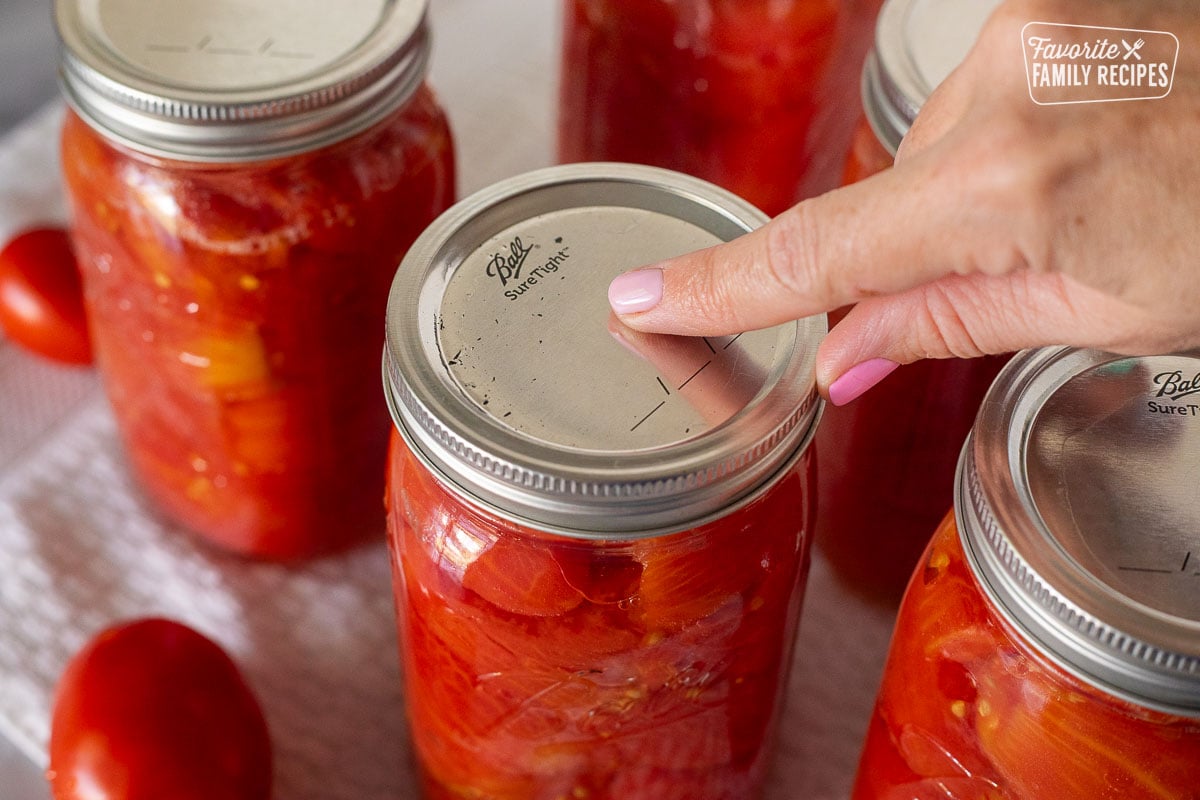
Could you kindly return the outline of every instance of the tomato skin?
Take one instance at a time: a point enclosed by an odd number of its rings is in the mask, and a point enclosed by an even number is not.
[[[492,604],[513,613],[531,616],[555,616],[569,611],[583,601],[583,595],[567,581],[560,566],[552,554],[520,540],[500,539],[493,543],[466,569],[463,580],[463,587],[475,592]]]
[[[52,723],[48,777],[55,800],[268,800],[272,783],[272,760],[268,729],[258,703],[235,664],[217,644],[179,622],[150,618],[118,624],[99,633],[72,658],[58,684]]]
[[[64,229],[46,227],[29,229],[17,235],[0,252],[0,327],[8,337],[30,351],[58,362],[84,365],[92,363],[92,349],[88,333],[79,272],[69,236]]]

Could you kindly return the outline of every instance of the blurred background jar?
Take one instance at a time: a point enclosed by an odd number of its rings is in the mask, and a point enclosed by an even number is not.
[[[931,534],[950,503],[957,457],[984,394],[1007,357],[990,356],[974,359],[930,359],[903,366],[872,391],[845,407],[828,407],[817,436],[820,462],[817,543],[840,578],[859,594],[882,604],[896,604]],[[879,16],[875,46],[863,66],[861,115],[843,175],[847,184],[891,167],[897,148],[927,98],[965,56],[997,0],[887,0]],[[834,325],[849,309],[829,315]]]
[[[625,268],[733,239],[765,221],[760,211],[716,187],[676,173],[634,165],[603,164],[557,167],[507,180],[464,201],[438,220],[413,247],[397,275],[389,305],[385,386],[395,421],[388,494],[390,540],[411,733],[426,798],[645,800],[748,800],[759,796],[768,767],[809,563],[814,471],[811,440],[820,406],[813,376],[815,348],[826,327],[823,316],[737,336],[704,339],[640,334],[622,326],[609,310],[604,287]]]
[[[802,199],[835,188],[844,161],[855,116],[858,77],[880,0],[564,0],[564,34],[559,127],[559,160],[565,162],[600,160],[625,161],[671,168],[704,178],[740,195],[773,216]]]
[[[165,4],[146,0],[58,0],[55,7],[64,90],[70,106],[62,136],[63,165],[94,348],[130,462],[143,487],[165,514],[221,547],[250,556],[288,559],[337,548],[382,529],[383,473],[389,422],[377,383],[386,297],[396,265],[421,230],[454,200],[454,157],[446,118],[424,80],[429,47],[425,0],[357,4],[336,10],[314,0],[258,3],[253,9],[197,2]]]
[[[1194,479],[1200,467],[1200,352],[1136,358],[1061,347],[1016,355],[988,394],[962,455],[953,509],[934,537],[904,598],[852,800],[929,797],[1011,800],[1180,800],[1197,797],[1200,777],[1200,518]]]

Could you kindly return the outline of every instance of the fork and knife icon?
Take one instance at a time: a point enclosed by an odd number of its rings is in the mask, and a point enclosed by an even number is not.
[[[1132,45],[1122,38],[1121,43],[1124,47],[1126,51],[1122,60],[1128,61],[1132,56],[1141,62],[1143,56],[1138,52],[1145,44],[1144,39],[1138,38]]]

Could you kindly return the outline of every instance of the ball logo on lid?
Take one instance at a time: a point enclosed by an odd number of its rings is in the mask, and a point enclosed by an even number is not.
[[[487,269],[487,274],[498,278],[502,286],[507,286],[510,279],[518,279],[525,261],[532,250],[534,245],[524,245],[520,236],[515,236],[510,243],[507,251],[495,253],[488,262]]]
[[[542,246],[534,243],[524,244],[521,235],[512,237],[506,248],[491,255],[486,264],[486,272],[487,276],[497,279],[501,287],[505,287],[504,296],[511,301],[516,300],[532,287],[552,274],[558,272],[560,266],[570,258],[569,246],[564,244],[561,236],[555,238],[554,242],[557,250],[543,259],[531,269],[526,269],[526,262],[532,252]]]
[[[1154,383],[1158,388],[1156,397],[1167,397],[1174,401],[1193,394],[1200,393],[1200,372],[1190,378],[1186,378],[1181,369],[1167,372],[1160,373],[1154,377]]]
[[[1153,379],[1155,390],[1154,397],[1171,401],[1171,403],[1158,402],[1151,400],[1147,402],[1147,409],[1154,413],[1168,414],[1184,416],[1200,416],[1200,403],[1178,403],[1185,398],[1200,393],[1200,372],[1188,378],[1182,370],[1172,370],[1156,374]]]
[[[1171,91],[1179,46],[1178,38],[1170,32],[1041,22],[1030,22],[1023,27],[1021,34],[1030,98],[1038,105],[1049,105],[1163,98]]]

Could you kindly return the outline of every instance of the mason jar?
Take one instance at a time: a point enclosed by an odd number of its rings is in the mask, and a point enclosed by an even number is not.
[[[971,359],[929,359],[903,366],[870,392],[844,407],[829,407],[817,438],[820,459],[817,543],[840,579],[860,595],[887,606],[896,604],[932,532],[950,504],[957,456],[984,394],[1006,359],[1000,355]],[[863,68],[863,114],[844,173],[847,184],[890,167],[900,143],[929,95],[965,56],[997,0],[888,0],[879,14],[875,45]],[[840,321],[848,308],[831,314],[831,322]]]
[[[441,217],[415,244],[398,271],[389,302],[384,383],[395,423],[387,498],[407,710],[425,797],[515,800],[680,798],[733,800],[758,796],[767,769],[807,573],[814,476],[811,440],[821,405],[814,384],[815,348],[826,327],[823,316],[736,336],[693,338],[641,334],[623,326],[609,310],[605,288],[622,270],[735,238],[766,221],[759,210],[714,186],[673,172],[634,165],[590,164],[552,168],[507,180],[468,198]]]
[[[1053,348],[1016,355],[989,392],[961,457],[953,510],[934,536],[904,598],[858,773],[853,800],[907,798],[992,798],[996,800],[1185,800],[1199,796],[1200,779],[1200,508],[1194,482],[1200,468],[1200,351],[1152,357],[1130,357],[1070,348]]]
[[[836,187],[855,119],[857,79],[881,0],[563,0],[564,24],[558,135],[558,159],[565,162],[607,160],[649,164],[683,171],[720,184],[774,216],[800,200]]]
[[[101,376],[132,468],[145,492],[167,517],[225,549],[251,556],[287,560],[337,548],[383,529],[383,479],[390,422],[377,385],[386,296],[396,265],[422,229],[454,200],[454,156],[446,117],[424,81],[429,50],[425,0],[356,4],[331,14],[324,3],[272,0],[249,7],[207,3],[163,4],[145,0],[56,0],[63,89],[70,105],[62,135],[63,165],[91,335]]]

